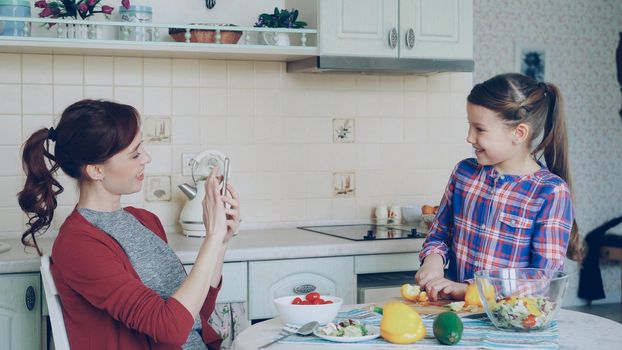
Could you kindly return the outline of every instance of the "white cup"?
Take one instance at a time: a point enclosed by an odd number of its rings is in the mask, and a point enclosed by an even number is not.
[[[386,205],[381,205],[375,208],[375,216],[377,221],[380,222],[384,221],[385,223],[388,218],[388,209]]]
[[[389,220],[393,221],[393,223],[397,223],[397,224],[401,223],[402,216],[401,209],[400,205],[395,205],[395,204],[390,206],[388,212],[388,216]]]

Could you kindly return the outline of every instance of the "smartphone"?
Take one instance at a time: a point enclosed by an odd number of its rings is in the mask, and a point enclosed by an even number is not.
[[[229,158],[227,157],[225,157],[224,161],[223,178],[221,192],[221,196],[225,196],[225,195],[227,191],[227,186],[229,174]]]

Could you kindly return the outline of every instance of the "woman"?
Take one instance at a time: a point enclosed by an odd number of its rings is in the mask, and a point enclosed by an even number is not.
[[[169,246],[161,223],[155,215],[143,209],[121,206],[121,196],[140,191],[144,177],[144,166],[152,160],[142,145],[139,113],[131,106],[106,101],[84,100],[73,104],[64,111],[56,129],[41,129],[33,133],[24,145],[23,162],[27,177],[24,188],[19,194],[20,207],[30,216],[28,227],[21,240],[27,245],[29,236],[41,255],[34,235],[46,230],[52,221],[57,196],[64,189],[53,177],[59,167],[69,176],[77,180],[79,188],[79,199],[74,210],[63,223],[53,246],[51,270],[61,299],[69,342],[73,349],[194,349],[218,348],[222,340],[206,322],[214,308],[221,281],[222,263],[229,240],[239,225],[239,206],[237,193],[231,185],[226,186],[231,196],[220,196],[218,180],[213,170],[206,182],[206,195],[203,204],[206,233],[193,268],[187,276],[181,263]],[[50,152],[50,142],[54,142],[54,153]]]

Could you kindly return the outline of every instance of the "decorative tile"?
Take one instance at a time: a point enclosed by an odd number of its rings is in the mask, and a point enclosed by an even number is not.
[[[355,141],[354,126],[354,119],[333,119],[333,143],[352,143]]]
[[[355,197],[355,172],[334,172],[333,175],[333,195],[336,197]]]
[[[143,138],[146,143],[170,143],[171,137],[171,118],[147,118],[144,123],[143,132]]]
[[[145,192],[147,201],[171,201],[171,180],[170,176],[147,176],[145,180],[146,182],[146,190]]]

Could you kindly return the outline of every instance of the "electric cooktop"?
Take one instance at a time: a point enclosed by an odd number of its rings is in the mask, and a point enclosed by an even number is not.
[[[353,224],[349,225],[336,225],[314,226],[301,226],[297,228],[300,229],[356,241],[377,240],[400,239],[424,238],[426,234],[417,232],[416,228],[412,226],[394,225],[366,224]]]

